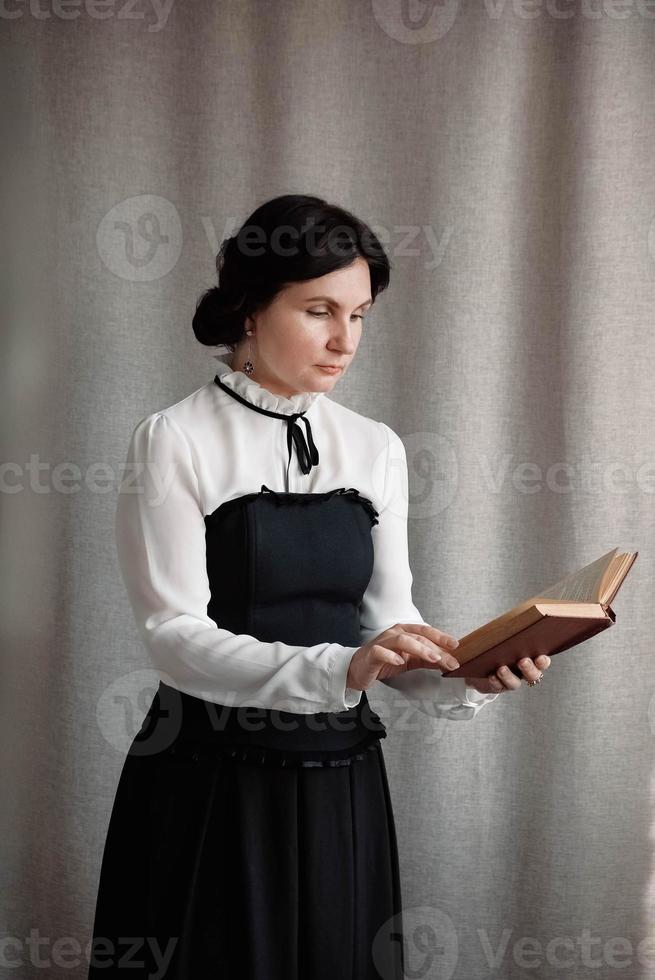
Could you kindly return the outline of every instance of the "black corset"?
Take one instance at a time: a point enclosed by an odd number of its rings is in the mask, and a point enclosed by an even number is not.
[[[281,641],[302,647],[329,641],[355,647],[361,646],[359,607],[372,573],[374,556],[371,529],[379,516],[372,503],[354,488],[308,493],[278,493],[263,485],[260,491],[228,500],[206,517],[206,561],[211,594],[207,612],[217,625],[236,634],[248,634],[262,641]],[[162,682],[141,733],[145,739],[159,719],[168,718],[177,735],[167,750],[181,758],[196,758],[223,753],[249,761],[287,766],[348,765],[386,736],[386,728],[363,692],[359,704],[344,711],[306,714],[256,707],[219,705],[178,691]]]

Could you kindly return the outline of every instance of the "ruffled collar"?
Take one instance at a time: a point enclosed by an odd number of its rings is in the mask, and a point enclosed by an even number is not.
[[[252,404],[261,408],[285,414],[306,411],[324,392],[304,392],[288,397],[273,393],[240,370],[233,370],[231,363],[233,352],[228,352],[223,354],[213,354],[216,361],[216,373],[220,378],[221,382],[229,387]]]

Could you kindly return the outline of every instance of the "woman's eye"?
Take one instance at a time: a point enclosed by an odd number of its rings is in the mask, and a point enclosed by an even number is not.
[[[330,315],[328,311],[308,311],[310,315],[318,317]],[[366,317],[363,315],[353,315],[354,318],[359,319],[363,321]]]

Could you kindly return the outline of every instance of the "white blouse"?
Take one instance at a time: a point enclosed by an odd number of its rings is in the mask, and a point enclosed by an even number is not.
[[[426,623],[412,600],[407,532],[408,478],[404,444],[389,426],[345,408],[323,392],[307,392],[288,397],[274,394],[241,371],[230,368],[231,353],[215,356],[220,381],[252,405],[282,413],[307,413],[292,424],[249,408],[211,380],[175,404],[139,420],[132,433],[115,515],[115,534],[120,569],[141,638],[162,680],[180,691],[218,704],[256,706],[300,713],[338,712],[358,704],[362,692],[346,687],[349,664],[357,649],[329,641],[306,647],[262,640],[222,629],[206,613],[211,594],[206,567],[205,518],[227,500],[268,487],[279,492],[319,492],[351,486],[370,499],[380,515],[371,532],[374,550],[373,572],[360,608],[362,644],[395,623]],[[479,693],[461,678],[443,679],[438,665],[409,671],[383,681],[428,714],[458,720],[472,719],[484,704],[500,695]],[[298,441],[309,456],[313,438],[317,461],[301,468]]]

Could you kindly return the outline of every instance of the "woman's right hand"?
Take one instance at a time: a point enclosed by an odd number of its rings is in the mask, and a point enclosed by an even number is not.
[[[441,670],[456,670],[460,665],[450,651],[458,646],[459,642],[455,637],[427,624],[409,624],[394,624],[358,649],[351,659],[346,686],[355,690],[366,690],[376,681],[414,669],[437,667]]]

